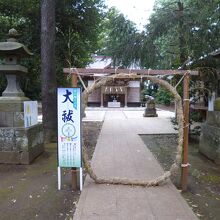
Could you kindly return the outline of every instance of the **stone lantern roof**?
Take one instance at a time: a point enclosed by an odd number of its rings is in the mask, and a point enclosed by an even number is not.
[[[8,34],[9,38],[8,37],[7,42],[0,42],[0,57],[5,57],[9,55],[15,55],[19,57],[24,57],[33,55],[28,49],[27,47],[22,44],[18,42],[17,41],[17,37],[19,36],[18,32],[14,29],[10,29]]]

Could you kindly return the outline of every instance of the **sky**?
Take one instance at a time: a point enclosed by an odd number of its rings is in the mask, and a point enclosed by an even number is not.
[[[141,29],[147,22],[147,20],[152,12],[153,7],[155,0],[106,0],[106,4],[110,7],[114,6],[121,12],[130,20],[137,24],[138,28]]]

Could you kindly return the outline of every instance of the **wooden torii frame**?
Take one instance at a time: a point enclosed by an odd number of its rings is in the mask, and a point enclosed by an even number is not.
[[[183,75],[183,103],[184,123],[184,127],[183,148],[182,171],[181,176],[181,187],[183,191],[187,191],[188,175],[189,171],[188,150],[188,146],[189,124],[189,106],[190,102],[189,97],[189,89],[190,75],[194,75],[194,76],[198,75],[198,71],[184,70],[162,70],[140,69],[100,69],[70,68],[64,68],[63,71],[66,74],[71,74],[71,76],[72,86],[76,87],[77,85],[77,75],[86,76],[93,76],[93,74],[100,74],[101,77],[104,73],[106,75],[105,76],[113,74],[122,73],[128,74],[130,73],[134,73],[141,76],[148,75]]]

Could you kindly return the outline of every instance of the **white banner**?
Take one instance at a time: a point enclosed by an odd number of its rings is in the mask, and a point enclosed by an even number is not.
[[[81,159],[81,151],[82,153],[81,146],[81,88],[58,88],[57,94],[58,100],[57,98],[58,110],[58,161],[59,167],[81,167],[82,162]]]
[[[27,128],[32,126],[38,124],[38,106],[37,101],[24,101],[24,127]]]

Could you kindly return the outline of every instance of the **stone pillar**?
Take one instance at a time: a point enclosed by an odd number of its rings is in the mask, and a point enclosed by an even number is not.
[[[220,116],[220,97],[215,100],[214,105],[214,111],[207,111],[207,113],[206,122],[202,124],[201,129],[200,141],[199,146],[199,151],[207,157],[212,160],[217,164],[220,164]]]

